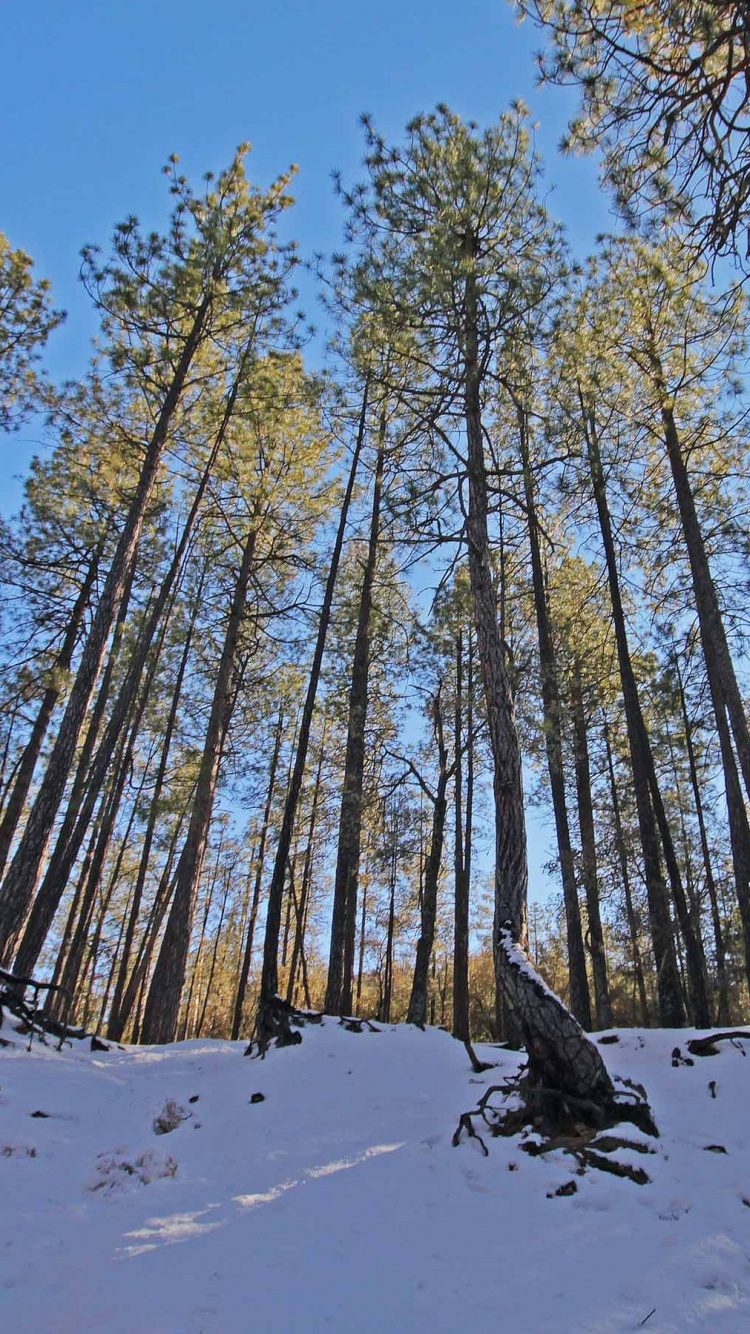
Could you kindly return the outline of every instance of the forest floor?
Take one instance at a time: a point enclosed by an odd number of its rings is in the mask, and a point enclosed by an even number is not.
[[[463,1047],[444,1032],[402,1026],[357,1034],[331,1020],[304,1031],[302,1045],[269,1052],[265,1060],[243,1058],[243,1043],[195,1041],[162,1048],[89,1051],[87,1043],[59,1051],[34,1043],[31,1053],[6,1021],[2,1034],[16,1044],[0,1052],[0,1327],[39,1334],[238,1334],[242,1331],[368,1334],[490,1334],[588,1334],[646,1329],[647,1334],[746,1334],[750,1325],[750,1043],[722,1044],[719,1055],[672,1066],[674,1045],[685,1055],[689,1032],[619,1030],[619,1041],[601,1048],[611,1072],[645,1085],[661,1135],[656,1141],[625,1125],[622,1135],[656,1152],[618,1149],[613,1157],[646,1169],[648,1185],[593,1169],[576,1176],[578,1162],[561,1150],[531,1158],[518,1140],[485,1136],[488,1157],[475,1139],[451,1145],[459,1114],[519,1066],[516,1054],[478,1045],[477,1054],[499,1067],[475,1076]],[[572,1181],[576,1193],[555,1195]]]

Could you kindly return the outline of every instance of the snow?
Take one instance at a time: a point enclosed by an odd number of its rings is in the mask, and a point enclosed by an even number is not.
[[[719,1055],[672,1067],[672,1048],[686,1054],[690,1032],[620,1031],[618,1043],[601,1047],[610,1072],[645,1084],[661,1135],[656,1141],[625,1125],[621,1134],[656,1151],[645,1155],[618,1149],[617,1157],[645,1168],[652,1181],[644,1186],[594,1170],[576,1177],[577,1162],[561,1151],[529,1158],[516,1139],[486,1138],[488,1158],[473,1139],[450,1145],[459,1114],[473,1107],[488,1085],[502,1082],[518,1066],[515,1054],[478,1045],[477,1054],[500,1064],[480,1076],[473,1075],[464,1048],[443,1032],[402,1027],[355,1034],[330,1020],[305,1030],[302,1045],[270,1052],[264,1061],[243,1057],[242,1043],[196,1041],[162,1048],[91,1051],[17,1044],[0,1052],[0,1307],[3,1328],[53,1334],[94,1331],[118,1334],[236,1334],[246,1331],[454,1334],[463,1329],[521,1334],[588,1334],[645,1329],[648,1334],[745,1334],[750,1327],[750,1086],[750,1042],[721,1045]],[[553,1194],[573,1180],[576,1194]]]

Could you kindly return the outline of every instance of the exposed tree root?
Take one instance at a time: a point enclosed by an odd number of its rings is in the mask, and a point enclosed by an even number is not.
[[[339,1023],[348,1031],[361,1033],[365,1026],[370,1032],[377,1033],[383,1032],[379,1028],[368,1019],[350,1016],[340,1016]]]
[[[277,1047],[296,1045],[302,1042],[302,1034],[296,1029],[310,1019],[280,996],[276,995],[266,1000],[261,1000],[258,1007],[252,1038],[245,1051],[245,1055],[259,1057],[264,1060],[267,1050],[273,1041]],[[291,1029],[294,1020],[295,1030]]]
[[[323,1012],[298,1009],[278,995],[259,1004],[252,1038],[245,1051],[245,1055],[263,1058],[273,1042],[278,1048],[302,1043],[302,1035],[298,1030],[308,1025],[321,1025],[326,1017]],[[360,1033],[366,1028],[369,1032],[378,1033],[383,1031],[368,1019],[351,1016],[340,1016],[337,1021],[348,1031]]]
[[[58,1039],[58,1050],[67,1041],[91,1038],[93,1043],[96,1039],[84,1029],[71,1027],[63,1021],[58,1020],[40,1008],[40,997],[45,993],[58,992],[67,999],[65,1014],[69,1011],[71,998],[65,988],[28,977],[19,977],[0,968],[0,1026],[3,1019],[3,1010],[7,1011],[20,1021],[16,1031],[23,1035],[29,1034],[29,1048],[35,1035],[44,1043],[49,1036]],[[32,992],[31,999],[27,999],[27,992]],[[8,1040],[3,1039],[3,1045],[7,1045]]]
[[[489,1153],[485,1140],[477,1130],[476,1121],[492,1137],[530,1136],[518,1146],[532,1156],[539,1156],[559,1149],[574,1156],[583,1170],[594,1168],[627,1178],[638,1184],[645,1184],[649,1179],[643,1168],[631,1166],[605,1156],[621,1149],[644,1153],[654,1152],[642,1143],[602,1133],[606,1130],[623,1122],[634,1124],[644,1133],[656,1137],[658,1132],[644,1091],[637,1086],[613,1092],[611,1099],[605,1104],[532,1083],[525,1068],[520,1075],[486,1089],[473,1110],[461,1114],[452,1142],[456,1148],[464,1135],[478,1141],[485,1156]],[[499,1093],[506,1102],[505,1106],[493,1106],[490,1099]]]
[[[465,1038],[464,1045],[470,1060],[473,1072],[476,1074],[482,1073],[492,1068],[496,1068],[496,1063],[482,1061],[478,1058],[470,1041]]]

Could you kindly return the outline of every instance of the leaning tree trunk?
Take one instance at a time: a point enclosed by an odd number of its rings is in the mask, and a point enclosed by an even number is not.
[[[660,397],[664,436],[690,567],[702,645],[713,699],[722,701],[727,711],[745,787],[745,797],[750,799],[750,730],[726,635],[725,627],[702,533],[672,405],[672,400],[668,394],[660,361],[652,342],[649,351],[652,372]]]
[[[435,794],[428,794],[433,802],[433,816],[430,847],[425,866],[421,914],[421,930],[417,945],[412,987],[407,1016],[407,1022],[424,1027],[427,1021],[428,984],[430,963],[434,942],[438,890],[447,807],[447,790],[450,774],[441,711],[439,689],[433,701],[434,731],[438,749],[438,781]]]
[[[325,1010],[332,1014],[349,1014],[352,1008],[352,978],[354,961],[365,758],[365,733],[368,705],[368,685],[372,596],[379,542],[382,483],[385,457],[386,414],[384,405],[381,412],[367,556],[363,573],[349,697],[348,727],[341,803]]]
[[[69,953],[64,965],[61,984],[70,995],[76,994],[80,969],[95,901],[126,783],[132,771],[133,756],[143,716],[149,700],[166,631],[166,623],[151,659],[148,673],[139,695],[133,702],[133,714],[127,720],[128,729],[121,738],[111,784],[106,796],[104,815],[89,870],[87,886],[80,907],[78,920]],[[60,997],[53,997],[51,1008],[59,1013]],[[23,965],[20,949],[16,966],[21,973]]]
[[[90,824],[99,791],[105,784],[108,770],[128,713],[138,691],[154,638],[165,621],[174,602],[185,567],[191,541],[206,491],[232,416],[248,352],[246,347],[234,385],[227,398],[222,419],[170,563],[153,602],[149,604],[124,676],[116,696],[104,735],[91,764],[86,793],[72,791],[63,824],[32,911],[39,948],[51,924]],[[110,674],[115,656],[114,639],[107,670]],[[88,734],[85,745],[89,746]]]
[[[64,683],[71,667],[73,655],[96,577],[104,547],[103,537],[92,554],[88,569],[71,612],[62,644],[53,665],[50,683],[45,690],[16,774],[0,824],[0,877],[4,870],[9,852],[31,785],[34,773],[55,707],[64,689]]]
[[[83,843],[83,837],[76,844],[76,856],[66,863],[65,875],[59,875],[59,859],[68,846],[83,806],[89,802],[90,816],[86,823],[87,832],[105,785],[92,783],[91,763],[109,700],[113,677],[119,658],[120,648],[128,613],[135,571],[133,565],[123,595],[110,645],[107,664],[103,672],[79,756],[67,805],[45,873],[28,915],[15,955],[15,971],[27,977],[32,974],[71,876],[77,856]],[[124,714],[121,726],[126,727],[128,717]]]
[[[539,1085],[555,1088],[595,1102],[611,1101],[612,1086],[599,1052],[564,1005],[545,986],[521,951],[526,939],[528,871],[520,745],[516,728],[514,706],[497,619],[494,586],[490,563],[487,517],[487,486],[481,406],[481,375],[478,336],[479,306],[473,260],[477,250],[473,235],[469,230],[465,242],[469,267],[465,288],[464,337],[464,402],[468,452],[469,503],[466,525],[470,581],[492,756],[496,843],[494,936],[496,981],[528,1048],[530,1078]]]
[[[684,1009],[667,892],[660,863],[658,835],[651,800],[649,773],[652,764],[648,737],[641,709],[637,686],[630,656],[614,539],[594,413],[586,404],[579,385],[582,426],[605,556],[628,738],[649,908],[649,915],[657,976],[657,990],[661,1022],[666,1027],[678,1027],[684,1023]]]
[[[206,295],[195,313],[170,385],[146,450],[139,477],[91,625],[68,701],[43,779],[27,820],[24,832],[0,890],[0,956],[4,952],[7,942],[19,929],[33,895],[68,779],[88,707],[102,663],[107,643],[136,554],[149,504],[151,500],[174,416],[182,396],[192,362],[203,336],[212,298]]]
[[[187,961],[196,894],[208,838],[223,743],[230,718],[232,699],[231,687],[258,531],[252,527],[246,537],[226,627],[188,832],[176,872],[174,894],[169,917],[149,989],[141,1032],[141,1041],[145,1043],[168,1043],[174,1040]]]
[[[260,998],[260,1006],[268,1006],[276,998],[278,990],[278,949],[286,868],[291,846],[298,802],[305,770],[311,728],[326,639],[330,621],[334,592],[359,460],[365,439],[369,382],[365,379],[357,436],[344,496],[319,619],[316,643],[300,725],[295,760],[285,804],[268,897]]]
[[[203,583],[203,577],[199,582],[178,668],[152,793],[147,824],[143,839],[136,880],[128,915],[108,1022],[107,1035],[113,1042],[121,1039],[124,1026],[120,1016],[121,1003],[128,976],[133,945],[159,813],[162,793],[165,782],[170,751],[177,718],[183,683],[202,595]]]
[[[129,733],[123,737],[111,791],[107,795],[100,829],[89,867],[86,885],[80,903],[78,919],[60,979],[62,986],[69,995],[76,994],[97,893],[99,889],[105,861],[110,844],[125,786],[130,771],[136,738],[145,703],[144,699],[132,723]],[[50,1007],[54,1013],[61,1014],[59,993],[53,999]]]
[[[570,988],[571,1011],[585,1029],[591,1029],[591,1007],[580,909],[566,799],[562,742],[561,711],[556,658],[549,613],[540,545],[534,482],[530,465],[527,414],[519,407],[518,412],[520,443],[531,559],[532,578],[539,650],[545,743],[559,855],[565,909]]]

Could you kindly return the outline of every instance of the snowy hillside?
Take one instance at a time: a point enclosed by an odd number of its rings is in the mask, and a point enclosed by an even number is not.
[[[0,1270],[2,1328],[59,1334],[87,1331],[132,1334],[236,1334],[240,1331],[398,1331],[555,1334],[647,1329],[648,1334],[739,1334],[750,1329],[750,1064],[741,1047],[723,1044],[719,1055],[673,1066],[670,1052],[691,1034],[627,1031],[603,1050],[612,1073],[644,1083],[662,1136],[654,1141],[626,1126],[622,1134],[656,1152],[618,1151],[617,1157],[644,1167],[651,1181],[643,1186],[595,1170],[576,1176],[577,1162],[562,1152],[531,1158],[515,1139],[487,1138],[488,1158],[474,1140],[451,1145],[459,1114],[475,1105],[485,1086],[514,1071],[517,1057],[488,1047],[480,1052],[500,1068],[473,1076],[464,1048],[443,1032],[401,1028],[355,1035],[329,1019],[322,1028],[306,1029],[302,1046],[271,1052],[264,1061],[243,1058],[243,1044],[204,1041],[153,1049],[103,1052],[16,1046],[0,1053],[0,1183],[3,1219]],[[576,1193],[559,1196],[554,1191],[572,1181]]]

